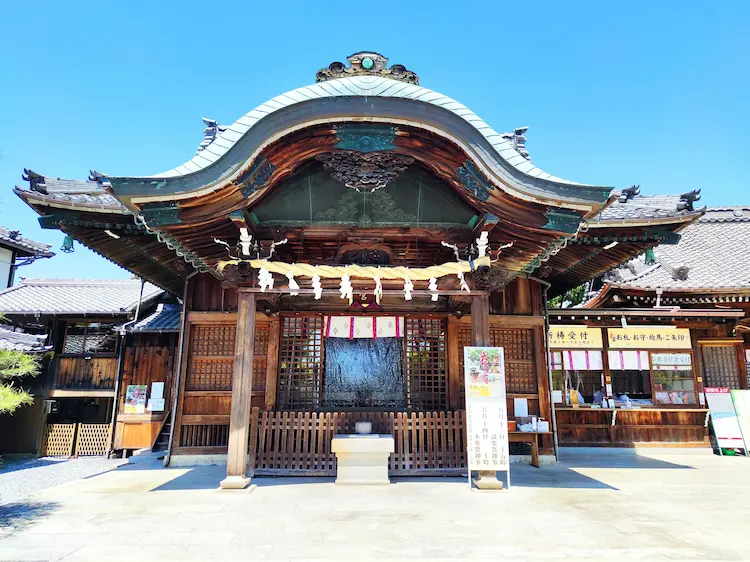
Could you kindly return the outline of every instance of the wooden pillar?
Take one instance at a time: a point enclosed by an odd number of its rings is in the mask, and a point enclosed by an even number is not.
[[[277,387],[280,334],[281,324],[279,316],[275,316],[272,320],[269,327],[269,337],[267,363],[265,394],[265,410],[274,410],[276,406]]]
[[[463,353],[463,349],[459,349],[459,329],[458,319],[453,316],[449,316],[447,322],[447,341],[448,363],[448,405],[451,410],[456,410],[465,409],[465,404],[461,400],[460,363],[459,353]]]
[[[532,314],[532,302],[530,282],[528,278],[518,277],[513,281],[516,287],[515,298],[513,305],[513,314],[518,314],[527,315]]]
[[[490,333],[489,310],[489,300],[487,294],[472,296],[471,314],[472,322],[472,344],[475,346],[490,346]]]
[[[220,483],[222,489],[243,489],[251,482],[247,474],[247,466],[252,388],[252,370],[254,354],[255,319],[256,315],[255,294],[248,292],[240,292],[238,298],[238,307],[232,392],[227,463],[227,477]]]

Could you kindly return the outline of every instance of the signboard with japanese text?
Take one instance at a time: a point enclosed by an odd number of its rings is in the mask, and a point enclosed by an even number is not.
[[[504,355],[504,349],[495,347],[464,347],[464,359],[467,420],[467,446],[469,471],[509,471],[509,456]]]
[[[602,334],[601,328],[597,328],[577,325],[556,325],[550,327],[549,336],[549,347],[555,349],[602,349],[603,345]]]
[[[691,367],[691,355],[688,353],[651,353],[651,363],[655,366],[682,366]]]
[[[635,326],[626,328],[607,328],[608,343],[610,348],[651,349],[692,349],[692,344],[689,329],[664,327],[639,327]]]
[[[710,410],[710,417],[719,448],[745,448],[744,442],[731,394],[729,388],[713,387],[706,387],[704,390],[708,407]]]

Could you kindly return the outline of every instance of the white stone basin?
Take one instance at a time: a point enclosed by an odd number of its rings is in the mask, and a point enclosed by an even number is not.
[[[395,444],[392,435],[374,434],[363,435],[355,434],[353,435],[337,435],[332,439],[331,450],[336,454],[338,463],[336,484],[358,484],[362,485],[389,484],[388,473],[388,460],[390,455],[395,449]]]

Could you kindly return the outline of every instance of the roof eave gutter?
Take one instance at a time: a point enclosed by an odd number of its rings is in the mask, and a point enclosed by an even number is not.
[[[621,309],[550,309],[549,312],[550,317],[556,316],[560,317],[564,316],[574,318],[588,319],[598,316],[620,317],[624,316],[635,317],[681,317],[685,318],[706,317],[715,317],[740,318],[745,316],[745,311],[738,309],[726,309],[722,310],[710,309],[681,309],[678,307],[666,307],[662,309],[629,309],[625,308]]]

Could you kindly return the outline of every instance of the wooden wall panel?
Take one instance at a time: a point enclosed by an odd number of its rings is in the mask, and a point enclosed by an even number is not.
[[[207,393],[193,393],[186,391],[183,402],[183,415],[229,415],[231,410],[231,392],[227,392],[211,394]]]
[[[114,390],[117,371],[118,357],[63,356],[55,359],[53,367],[54,371],[53,389],[76,390]]]
[[[151,334],[136,334],[128,339],[122,366],[122,383],[120,389],[119,408],[122,412],[127,385],[146,385],[150,387],[153,382],[164,382],[165,411],[170,409],[175,372],[175,363],[177,340],[177,334],[167,334],[163,335]]]

